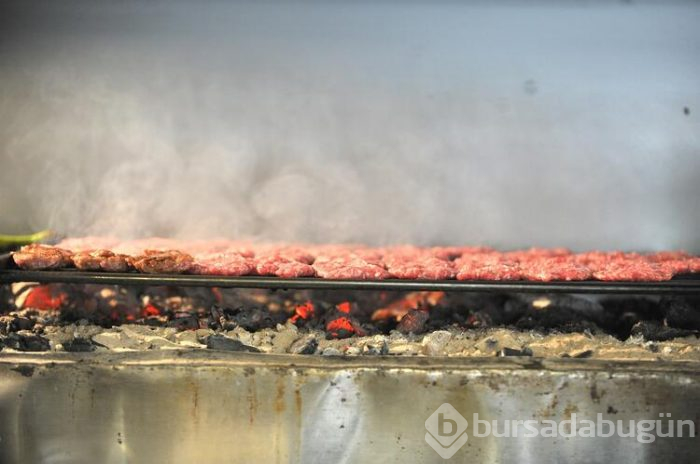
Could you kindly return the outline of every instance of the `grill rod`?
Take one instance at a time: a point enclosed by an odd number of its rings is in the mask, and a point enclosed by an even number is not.
[[[670,281],[654,282],[557,281],[553,282],[514,281],[455,281],[397,280],[393,279],[369,281],[359,280],[334,280],[315,278],[287,278],[248,276],[239,277],[227,276],[190,275],[88,272],[72,270],[44,271],[30,271],[14,269],[0,269],[0,283],[25,282],[89,284],[137,286],[176,286],[242,288],[287,289],[431,291],[468,292],[554,293],[569,293],[659,295],[700,294],[700,277],[676,278]]]

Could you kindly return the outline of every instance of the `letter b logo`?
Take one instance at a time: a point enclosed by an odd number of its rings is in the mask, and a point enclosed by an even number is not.
[[[457,430],[457,422],[453,419],[446,419],[444,413],[438,413],[438,436],[450,437],[456,434]],[[445,425],[449,425],[449,431],[447,431]]]
[[[425,436],[426,441],[443,459],[448,459],[454,455],[467,441],[468,437],[465,432],[468,425],[467,420],[452,406],[448,403],[444,403],[425,421],[425,425],[427,432]]]

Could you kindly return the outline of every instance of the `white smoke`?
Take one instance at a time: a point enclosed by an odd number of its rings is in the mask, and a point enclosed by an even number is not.
[[[188,3],[35,5],[23,2],[5,5],[4,46],[0,51],[0,223],[5,229],[52,228],[66,235],[103,234],[124,236],[237,237],[309,241],[413,242],[419,244],[477,243],[506,247],[537,246],[699,250],[700,144],[700,92],[697,87],[700,8],[696,5],[616,5],[501,7],[443,4],[214,4],[204,10]]]

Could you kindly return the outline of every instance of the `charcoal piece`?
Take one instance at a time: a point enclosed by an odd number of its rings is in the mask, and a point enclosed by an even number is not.
[[[512,309],[506,305],[512,299],[505,295],[497,294],[466,294],[463,303],[468,309],[469,316],[466,321],[477,321],[490,326],[499,325],[497,326],[508,324],[517,319],[519,313],[513,314]],[[458,296],[451,296],[452,299]]]
[[[505,347],[496,354],[500,357],[517,356],[533,356],[533,351],[529,348],[524,348],[521,350]]]
[[[386,340],[382,340],[378,345],[374,344],[366,344],[363,350],[363,354],[370,355],[389,355],[389,346]]]
[[[173,327],[179,330],[191,330],[200,328],[199,318],[194,314],[183,312],[185,313],[175,313],[170,321],[166,325],[169,327]]]
[[[417,310],[411,310],[400,320],[397,326],[397,330],[402,333],[407,334],[409,333],[418,334],[425,332],[426,328],[426,323],[430,316],[427,311]]]
[[[439,305],[438,306],[431,308],[428,312],[430,316],[426,322],[425,331],[432,330],[440,330],[452,325],[457,324],[461,326],[469,327],[471,315],[469,309],[465,307],[454,307]]]
[[[343,316],[337,317],[339,318],[334,319],[327,323],[325,328],[327,333],[326,336],[327,339],[342,339],[351,337],[354,335],[363,336],[367,334],[356,319]]]
[[[295,341],[291,346],[289,351],[293,354],[303,354],[307,355],[315,353],[319,343],[314,336],[310,336]]]
[[[30,330],[34,327],[35,321],[31,319],[26,317],[22,317],[14,315],[9,315],[5,316],[0,316],[0,334],[5,334],[22,330]]]
[[[397,327],[398,323],[395,318],[389,318],[376,321],[369,323],[365,324],[365,328],[369,334],[378,334],[376,333],[388,334]]]
[[[668,297],[662,299],[659,304],[661,308],[665,313],[665,321],[668,326],[676,328],[692,330],[700,330],[700,299],[696,298],[678,298]]]
[[[240,326],[248,331],[255,331],[267,328],[273,328],[279,323],[283,323],[286,319],[286,314],[273,313],[266,308],[254,307],[241,307],[232,309],[228,308],[217,308],[213,307],[209,320],[210,325],[218,325],[227,330]]]
[[[14,310],[16,309],[15,302],[16,295],[13,295],[10,285],[0,285],[0,314],[6,311]]]
[[[249,352],[253,352],[257,353],[261,351],[254,347],[246,345],[239,341],[225,336],[216,334],[208,337],[207,340],[206,345],[208,349],[226,351]]]
[[[641,321],[634,325],[631,331],[631,335],[641,336],[648,341],[666,341],[674,338],[694,335],[698,335],[697,331],[668,327],[654,321]]]
[[[588,330],[598,331],[596,326],[593,322],[585,320],[575,313],[565,308],[560,308],[541,312],[531,312],[519,319],[514,325],[518,330],[534,330],[549,334],[553,331],[558,331],[566,333]]]
[[[519,318],[513,325],[519,330],[536,330],[548,333],[554,331],[567,333],[589,331],[593,333],[601,332],[598,323],[603,312],[603,307],[599,304],[584,298],[565,295],[551,295],[546,297],[526,298],[522,299],[520,303],[524,307]]]
[[[468,317],[463,325],[469,328],[480,328],[491,327],[495,326],[495,325],[491,316],[489,313],[482,311],[476,311]]]
[[[34,321],[28,318],[24,317],[14,317],[8,325],[8,331],[13,332],[24,330],[31,330],[34,326]]]
[[[635,324],[641,321],[653,321],[662,322],[664,314],[662,308],[657,302],[647,298],[614,298],[607,298],[601,301],[604,311],[600,324],[609,332],[621,340],[625,340],[630,336],[632,328]]]
[[[48,351],[50,348],[49,340],[43,337],[36,335],[21,335],[17,333],[11,333],[5,338],[3,342],[5,346],[19,351],[32,352]]]
[[[213,304],[210,309],[207,321],[207,324],[210,329],[217,330],[231,330],[226,327],[228,322],[227,320],[227,316],[224,311],[224,308],[221,308],[219,305]]]
[[[70,352],[93,352],[96,348],[95,344],[91,340],[83,338],[75,338],[67,341],[62,344],[65,351]]]

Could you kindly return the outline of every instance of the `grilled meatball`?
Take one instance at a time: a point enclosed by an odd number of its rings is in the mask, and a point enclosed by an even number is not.
[[[125,272],[129,267],[127,260],[127,256],[116,254],[109,250],[101,249],[91,251],[83,251],[75,253],[72,258],[75,267],[82,270],[89,270],[91,271],[102,270],[110,272]]]
[[[129,258],[129,263],[140,272],[147,273],[179,274],[187,272],[193,269],[195,262],[191,255],[175,250],[167,250],[163,251],[157,250],[145,250],[144,254]]]
[[[67,250],[51,246],[38,244],[32,244],[23,247],[12,255],[14,261],[20,268],[28,270],[38,270],[55,269],[67,267],[72,264],[71,253]]]

